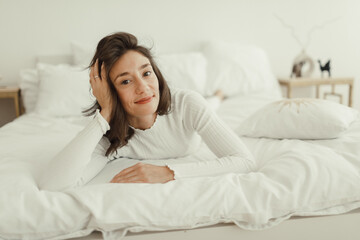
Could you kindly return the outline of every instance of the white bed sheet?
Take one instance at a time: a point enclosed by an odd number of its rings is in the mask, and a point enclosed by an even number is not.
[[[211,225],[221,222],[232,222],[245,229],[259,230],[271,227],[292,216],[306,216],[344,213],[360,207],[360,121],[356,121],[340,138],[333,140],[321,140],[313,141],[242,138],[256,158],[259,166],[258,172],[247,174],[230,173],[221,176],[171,181],[165,184],[113,184],[107,183],[116,172],[138,162],[130,159],[119,159],[108,164],[102,172],[84,187],[61,192],[39,191],[36,185],[36,179],[49,160],[69,142],[88,120],[87,118],[57,119],[29,113],[0,128],[0,237],[6,239],[61,239],[88,235],[95,230],[101,231],[106,239],[118,239],[130,231],[185,229]],[[227,99],[218,111],[221,118],[234,129],[247,116],[275,98],[267,94],[260,93]],[[170,161],[182,162],[208,159],[212,154],[204,145],[195,156]],[[166,161],[144,161],[155,164],[164,164]]]

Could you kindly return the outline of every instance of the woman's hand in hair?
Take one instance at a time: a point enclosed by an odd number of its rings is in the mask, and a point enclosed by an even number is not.
[[[112,101],[111,97],[110,90],[106,76],[106,73],[105,68],[103,63],[101,66],[101,75],[99,75],[98,62],[98,60],[96,60],[95,64],[91,67],[90,72],[90,82],[92,89],[93,94],[96,98],[98,102],[101,107],[101,114],[109,123],[111,119],[112,105]]]
[[[136,164],[123,170],[113,177],[113,179],[109,182],[114,183],[165,183],[169,181],[174,180],[174,172],[166,166],[159,166],[148,164],[140,163]]]

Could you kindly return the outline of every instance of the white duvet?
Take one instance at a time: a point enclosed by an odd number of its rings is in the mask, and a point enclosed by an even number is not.
[[[340,138],[332,140],[305,141],[297,140],[274,140],[262,138],[242,138],[257,160],[259,168],[258,172],[247,174],[237,174],[231,173],[221,176],[170,181],[165,184],[111,184],[107,182],[120,170],[134,164],[137,160],[121,159],[109,163],[99,175],[84,187],[63,192],[39,191],[35,180],[46,164],[84,125],[87,119],[57,119],[28,113],[0,129],[0,237],[6,239],[60,239],[87,235],[96,230],[102,231],[106,239],[118,239],[130,231],[185,229],[225,222],[232,222],[245,229],[261,230],[275,225],[292,216],[301,216],[335,214],[346,212],[360,207],[360,121],[356,121]],[[226,100],[218,111],[222,119],[234,129],[247,116],[274,99],[263,95],[240,96]],[[205,146],[194,156],[172,161],[183,161],[206,160],[211,154]],[[154,164],[163,164],[163,161],[145,161]]]

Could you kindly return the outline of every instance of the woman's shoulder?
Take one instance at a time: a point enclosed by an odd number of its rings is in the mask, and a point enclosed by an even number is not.
[[[183,116],[189,115],[190,112],[193,113],[197,111],[202,111],[208,107],[207,102],[204,97],[200,94],[198,92],[186,89],[174,89],[172,92],[172,110],[171,112],[175,114],[174,116],[178,117],[179,114]]]

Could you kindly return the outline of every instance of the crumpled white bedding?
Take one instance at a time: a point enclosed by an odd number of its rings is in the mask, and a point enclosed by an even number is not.
[[[102,172],[84,187],[63,192],[38,191],[36,179],[47,163],[82,127],[88,119],[57,119],[29,113],[0,128],[0,238],[9,239],[61,239],[88,235],[95,230],[102,231],[106,239],[118,239],[129,231],[185,229],[216,224],[220,222],[232,222],[245,229],[259,230],[271,227],[292,216],[301,216],[322,215],[343,213],[360,207],[360,120],[353,123],[350,128],[339,139],[310,141],[242,138],[256,158],[259,168],[258,172],[247,174],[230,173],[222,176],[198,178],[172,181],[165,184],[113,184],[107,183],[118,171],[138,162],[131,159],[119,159],[109,163]],[[227,99],[217,112],[233,129],[248,115],[275,98],[254,94]],[[160,165],[170,161],[180,162],[184,161],[205,160],[213,154],[204,146],[196,155],[182,159],[146,162]]]

